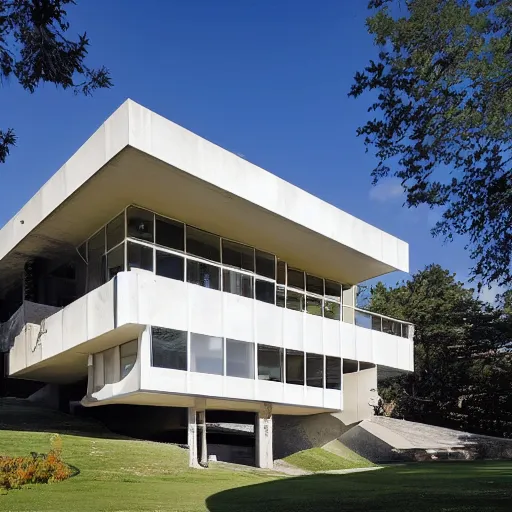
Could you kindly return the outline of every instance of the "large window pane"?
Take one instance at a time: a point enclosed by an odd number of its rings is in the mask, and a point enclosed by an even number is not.
[[[275,302],[275,284],[272,282],[256,279],[255,291],[255,295],[256,299],[267,303],[274,304]]]
[[[157,327],[152,327],[152,366],[156,367],[180,370],[187,370],[187,332],[176,330]]]
[[[127,242],[128,244],[128,270],[135,269],[140,269],[149,271],[153,271],[153,248],[131,242]]]
[[[341,390],[341,359],[337,357],[326,356],[326,389],[332,389]]]
[[[408,338],[409,336],[409,330],[410,326],[407,324],[401,324],[401,336],[404,338]]]
[[[383,325],[381,317],[374,315],[372,315],[372,320],[371,325],[372,323],[372,329],[378,331],[382,331],[383,329]]]
[[[212,289],[220,290],[220,268],[206,263],[192,260],[187,260],[187,282]]]
[[[134,340],[120,346],[120,375],[121,379],[127,376],[133,367],[136,361],[138,349],[138,341]]]
[[[318,354],[306,353],[306,382],[308,386],[323,388],[324,362],[324,356]]]
[[[206,335],[191,333],[190,346],[190,371],[204,373],[219,375],[223,375],[223,339],[219,337],[208,336]]]
[[[106,281],[105,270],[106,263],[104,254],[105,252],[105,230],[101,229],[98,233],[93,236],[88,242],[88,263],[87,286],[87,291],[91,291],[102,285]]]
[[[335,320],[340,320],[340,304],[338,303],[325,300],[324,303],[324,317],[327,318]]]
[[[223,272],[223,291],[234,294],[242,296],[249,298],[253,298],[253,277],[248,275],[237,272],[231,271],[224,269]]]
[[[304,294],[303,294],[289,290],[287,290],[286,307],[287,309],[291,309],[297,311],[304,311],[304,306],[305,298]]]
[[[183,281],[184,279],[184,258],[179,256],[167,253],[157,250],[156,253],[156,274],[168,278]]]
[[[360,327],[371,329],[372,327],[372,318],[370,314],[355,310],[355,324]]]
[[[111,249],[123,241],[125,237],[125,220],[124,211],[109,223],[108,222],[106,230],[107,236],[107,250]]]
[[[310,314],[312,314],[318,316],[322,316],[322,299],[314,297],[307,296],[306,299],[306,311]]]
[[[305,286],[305,276],[304,272],[299,270],[288,267],[287,276],[287,283],[288,287],[298,288],[299,289],[304,290]]]
[[[276,266],[275,255],[261,251],[256,249],[255,253],[256,265],[256,274],[272,279],[276,279]]]
[[[261,380],[267,380],[277,382],[283,382],[283,348],[264,345],[258,345],[258,378]]]
[[[278,260],[277,265],[277,283],[280,284],[285,285],[286,283],[286,268],[287,266],[285,262],[281,260]]]
[[[286,383],[300,385],[304,385],[304,353],[299,351],[290,350],[286,349]]]
[[[308,292],[320,295],[324,295],[324,284],[323,279],[306,273],[306,289]]]
[[[162,246],[181,251],[184,251],[184,224],[173,220],[162,217],[157,215],[155,222],[155,231],[156,243]]]
[[[119,272],[124,271],[124,243],[108,253],[107,256],[107,277],[109,281],[112,278]]]
[[[333,301],[340,302],[341,300],[341,284],[333,281],[327,280],[325,280],[325,296],[328,298]]]
[[[226,341],[226,375],[228,376],[254,379],[254,359],[255,347],[253,343],[228,339]]]
[[[277,285],[276,294],[276,305],[284,308],[286,305],[286,292],[284,287],[278,286]]]
[[[187,225],[186,230],[186,252],[207,259],[214,261],[220,262],[220,237]]]
[[[153,234],[154,228],[154,215],[152,212],[131,206],[127,210],[127,236],[133,238],[140,239],[149,242],[153,242],[154,238]]]
[[[254,271],[254,249],[248,246],[227,240],[223,239],[222,242],[222,264],[250,271]]]

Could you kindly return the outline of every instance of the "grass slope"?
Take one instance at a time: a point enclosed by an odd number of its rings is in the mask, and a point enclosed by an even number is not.
[[[326,512],[400,511],[431,512],[441,511],[460,512],[494,512],[509,511],[512,498],[512,462],[433,463],[397,466],[374,472],[345,475],[330,475],[320,474],[295,478],[282,477],[270,471],[231,469],[219,466],[208,470],[192,470],[187,467],[188,452],[176,446],[118,438],[106,432],[97,424],[86,424],[74,418],[46,413],[45,420],[38,424],[36,408],[24,414],[23,431],[12,429],[15,415],[5,414],[0,402],[0,454],[19,455],[35,451],[44,452],[48,450],[51,427],[62,432],[64,460],[80,469],[80,474],[66,482],[44,485],[32,485],[0,495],[0,508],[2,512],[116,511],[120,512],[151,511],[179,512],[194,511],[227,512],[233,511],[298,512],[316,510]],[[31,432],[30,424],[33,430],[40,429],[46,432]],[[343,450],[338,445],[330,448]]]
[[[333,443],[329,443],[331,449],[323,448],[313,448],[296,453],[284,458],[286,462],[306,471],[316,472],[334,470],[361,468],[375,466],[371,462],[359,456],[338,442],[339,447]]]

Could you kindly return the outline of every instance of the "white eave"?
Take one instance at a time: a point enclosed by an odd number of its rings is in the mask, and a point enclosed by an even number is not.
[[[408,271],[408,244],[366,223],[137,104],[127,100],[0,231],[0,289],[7,283],[29,257],[39,255],[60,254],[71,250],[126,205],[134,203],[232,239],[241,241],[276,254],[295,266],[352,284],[395,270]]]

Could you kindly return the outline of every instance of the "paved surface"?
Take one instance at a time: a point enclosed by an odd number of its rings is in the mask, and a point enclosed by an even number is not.
[[[384,468],[381,466],[373,466],[375,467],[357,468],[350,469],[332,470],[319,472],[319,473],[326,474],[346,474],[363,472],[368,471],[373,471],[378,470]]]

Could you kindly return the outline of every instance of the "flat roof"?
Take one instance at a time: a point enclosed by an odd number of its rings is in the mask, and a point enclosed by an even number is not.
[[[117,109],[83,145],[0,231],[0,290],[19,276],[26,260],[34,256],[57,257],[73,253],[76,246],[129,204],[136,204],[231,239],[246,243],[275,254],[292,265],[328,278],[352,284],[396,270],[409,271],[408,244],[389,234],[341,210],[128,99]]]

